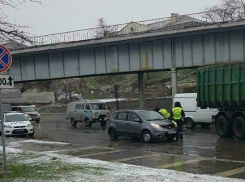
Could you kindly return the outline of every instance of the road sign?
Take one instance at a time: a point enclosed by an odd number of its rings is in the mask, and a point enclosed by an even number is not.
[[[91,88],[91,85],[89,81],[87,84],[86,84],[88,88]]]
[[[8,49],[5,47],[1,45],[0,46],[0,73],[7,71],[10,67],[12,63],[12,57]]]
[[[0,75],[0,89],[10,89],[14,88],[14,79],[13,75]]]

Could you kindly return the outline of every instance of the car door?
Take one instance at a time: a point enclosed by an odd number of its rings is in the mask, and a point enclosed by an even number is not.
[[[83,115],[84,104],[76,104],[75,108],[74,119],[77,121],[83,121],[83,119],[84,115],[83,117],[84,113]]]
[[[117,116],[117,119],[115,119],[115,123],[117,132],[119,135],[125,135],[126,133],[125,128],[126,130],[127,118],[127,112],[119,112]]]
[[[84,122],[85,118],[89,118],[91,121],[91,117],[92,113],[90,104],[85,104],[83,112],[83,120]]]
[[[132,112],[129,112],[128,115],[128,120],[125,127],[125,132],[126,130],[127,135],[134,137],[140,137],[141,133],[141,124],[142,126],[141,122],[137,122],[136,123],[135,119],[139,119],[137,120],[140,121],[140,120],[139,116]]]

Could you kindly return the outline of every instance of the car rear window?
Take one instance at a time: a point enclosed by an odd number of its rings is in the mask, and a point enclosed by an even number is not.
[[[76,104],[76,109],[84,109],[84,104]]]
[[[118,113],[113,113],[113,114],[112,118],[115,119],[119,118],[118,117]]]
[[[126,121],[127,119],[127,113],[119,113],[118,116],[118,120],[122,120]]]

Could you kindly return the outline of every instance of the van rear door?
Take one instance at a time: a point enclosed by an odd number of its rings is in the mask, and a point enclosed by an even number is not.
[[[176,101],[180,102],[183,109],[185,113],[185,117],[187,118],[191,118],[195,123],[197,119],[195,118],[197,117],[196,112],[196,97],[178,97],[180,98],[175,98],[174,101],[175,103]]]
[[[84,104],[77,103],[75,107],[74,117],[75,121],[83,121],[84,119],[84,112],[83,114],[84,110]]]

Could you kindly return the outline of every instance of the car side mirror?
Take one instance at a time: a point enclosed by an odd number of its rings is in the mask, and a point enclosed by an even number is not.
[[[142,121],[138,118],[137,118],[133,120],[135,121],[133,122],[137,122],[140,123]]]

